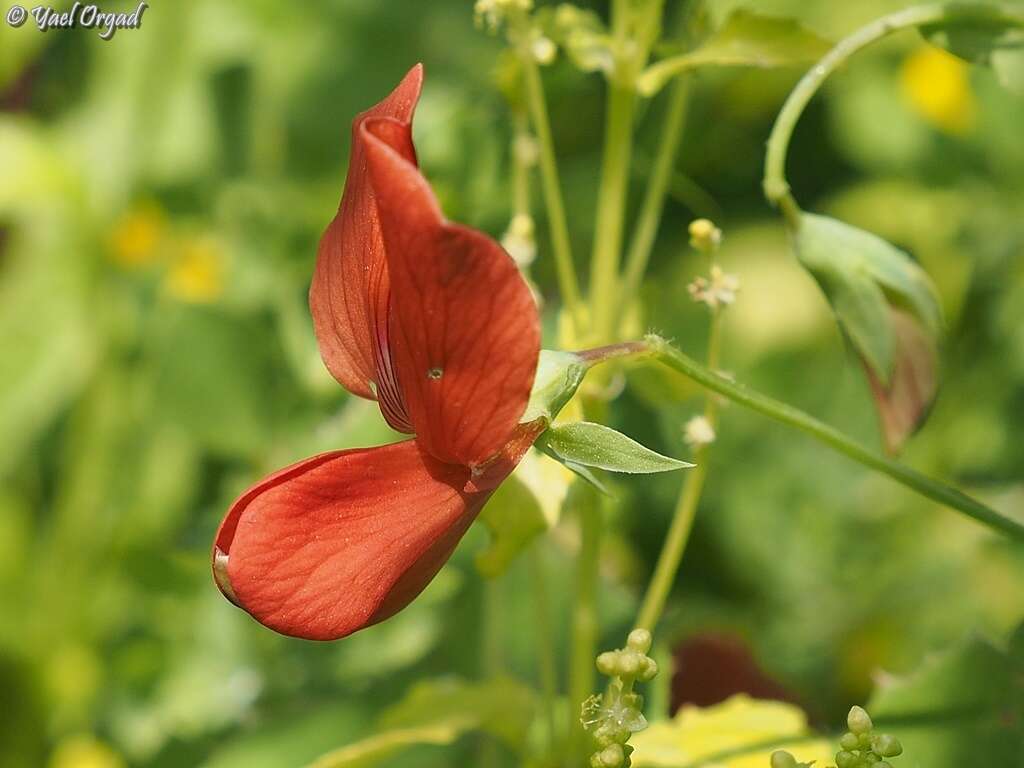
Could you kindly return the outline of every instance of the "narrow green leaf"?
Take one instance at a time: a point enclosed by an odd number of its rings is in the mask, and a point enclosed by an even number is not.
[[[647,97],[656,94],[669,78],[683,71],[704,66],[747,66],[767,68],[796,65],[816,61],[830,49],[831,44],[792,19],[765,16],[744,10],[738,10],[731,14],[722,26],[693,51],[666,59],[648,68],[638,79],[638,88]]]
[[[615,430],[602,425],[586,422],[578,422],[549,428],[538,442],[564,462],[618,472],[633,473],[651,473],[669,471],[693,466],[694,465],[658,454]]]
[[[564,459],[553,451],[550,447],[545,444],[537,444],[536,447],[546,455],[566,468],[604,495],[610,496],[611,494],[607,487],[602,483],[595,473],[585,466],[576,462]]]

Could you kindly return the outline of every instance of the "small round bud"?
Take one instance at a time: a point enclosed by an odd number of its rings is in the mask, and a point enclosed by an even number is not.
[[[872,736],[870,732],[866,732],[859,735],[858,740],[859,747],[863,749],[870,749],[871,740]]]
[[[619,653],[612,651],[609,651],[599,654],[596,660],[596,665],[597,669],[602,675],[611,676],[618,674],[619,662]]]
[[[620,676],[627,677],[635,677],[639,672],[641,665],[641,657],[634,651],[624,651],[620,657],[618,668]]]
[[[652,643],[652,639],[651,634],[648,630],[640,628],[641,629],[634,629],[629,635],[627,641],[627,647],[631,649],[645,654],[650,650]]]
[[[722,232],[708,219],[703,218],[692,221],[689,226],[690,244],[696,249],[704,253],[711,253],[718,249],[722,236]]]
[[[835,759],[837,768],[855,768],[861,762],[858,756],[852,752],[845,750],[836,753]]]
[[[795,758],[788,752],[783,750],[779,750],[772,753],[770,760],[771,768],[797,768],[798,764]]]
[[[873,751],[881,757],[892,757],[899,756],[903,751],[902,745],[897,738],[887,734],[879,734],[872,739],[871,746]]]
[[[868,752],[863,758],[864,762],[869,765],[874,765],[881,762],[881,758],[876,754],[872,752]]]
[[[856,749],[859,745],[859,739],[856,734],[847,732],[841,737],[839,743],[844,750],[851,750]]]
[[[643,682],[648,682],[658,675],[658,665],[654,660],[645,656],[641,660],[641,667],[637,677]]]
[[[617,744],[611,744],[603,749],[597,756],[600,762],[597,764],[602,768],[620,768],[626,759],[621,745]]]
[[[871,719],[867,712],[862,708],[858,706],[853,706],[850,710],[847,719],[848,726],[851,732],[858,735],[864,734],[870,731],[873,727]]]

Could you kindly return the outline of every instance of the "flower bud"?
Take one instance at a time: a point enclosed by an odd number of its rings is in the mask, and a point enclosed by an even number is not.
[[[835,759],[837,768],[856,768],[861,761],[857,755],[849,751],[843,750],[836,754]]]
[[[645,654],[650,650],[652,643],[652,635],[647,629],[639,628],[633,630],[629,635],[627,639],[627,647],[640,653]]]
[[[717,250],[720,244],[722,236],[721,230],[714,225],[710,220],[703,218],[692,221],[689,226],[690,243],[697,250],[706,254],[710,254]]]
[[[851,750],[856,749],[859,745],[859,740],[856,734],[847,732],[842,736],[839,742],[840,746],[845,750]]]
[[[864,734],[870,731],[873,727],[871,719],[867,712],[862,708],[855,705],[850,710],[847,719],[848,726],[851,732],[858,735]]]
[[[894,757],[902,754],[903,749],[901,744],[897,738],[887,734],[881,734],[874,737],[871,744],[873,751],[881,757]]]
[[[797,768],[798,764],[795,758],[789,753],[783,750],[779,750],[772,753],[770,760],[771,768]]]
[[[596,665],[597,669],[601,674],[609,677],[618,674],[618,654],[613,651],[600,653],[596,660]]]

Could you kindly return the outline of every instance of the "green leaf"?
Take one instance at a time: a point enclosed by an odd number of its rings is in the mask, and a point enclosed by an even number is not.
[[[796,254],[801,263],[816,279],[835,311],[839,322],[859,353],[881,382],[889,384],[896,353],[896,341],[890,318],[890,304],[905,309],[920,321],[929,334],[936,336],[941,326],[941,312],[935,290],[927,274],[905,253],[878,236],[828,217],[803,213],[794,237]]]
[[[1009,90],[1024,95],[1024,28],[1010,20],[980,16],[976,18],[921,27],[921,34],[929,42],[961,58],[974,63],[990,66],[1001,84]],[[979,14],[985,13],[979,8]]]
[[[830,765],[833,751],[826,738],[807,740],[808,728],[805,714],[796,706],[784,702],[756,700],[739,693],[725,702],[706,708],[684,705],[672,720],[660,722],[633,736],[630,743],[635,747],[631,763],[638,768],[672,767],[705,765],[720,768],[768,767],[771,753],[782,746],[803,762],[817,761],[818,765]]]
[[[588,422],[578,422],[549,428],[537,442],[564,462],[618,472],[633,473],[651,473],[669,471],[694,466],[686,462],[664,456],[653,451],[609,427]]]
[[[887,677],[866,706],[878,725],[896,734],[917,765],[933,768],[957,768],[964,765],[1015,765],[1024,734],[1020,711],[1015,711],[1021,691],[1020,670],[1008,654],[981,638],[971,638],[944,654],[931,658],[917,671],[905,677]]]
[[[454,679],[429,680],[415,685],[403,701],[393,707],[381,718],[379,731],[371,736],[326,754],[310,764],[309,768],[367,768],[411,746],[427,744],[447,745],[470,731],[482,731],[496,738],[515,751],[522,748],[526,733],[534,714],[534,695],[528,688],[510,678],[498,678],[487,682],[474,684]]]
[[[644,95],[651,96],[658,92],[671,77],[681,72],[703,66],[747,66],[767,68],[797,65],[815,61],[830,50],[831,44],[792,19],[765,16],[744,10],[737,10],[727,18],[723,25],[694,50],[659,62],[642,73],[638,81],[638,88]]]

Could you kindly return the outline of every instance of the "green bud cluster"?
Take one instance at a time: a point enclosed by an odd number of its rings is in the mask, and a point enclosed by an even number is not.
[[[847,718],[848,731],[842,735],[839,742],[841,749],[835,755],[836,768],[893,768],[886,758],[899,756],[904,751],[898,739],[888,734],[876,733],[870,717],[864,709],[855,705],[850,711]],[[797,762],[790,753],[781,750],[773,753],[771,757],[771,768],[809,768],[808,764]]]
[[[630,633],[625,647],[600,654],[596,661],[598,672],[611,678],[604,696],[592,696],[583,704],[582,722],[599,749],[590,756],[590,768],[628,768],[631,764],[630,755],[634,749],[627,743],[632,733],[642,730],[648,725],[642,712],[643,697],[632,690],[634,683],[650,681],[657,673],[657,663],[647,655],[652,641],[649,630],[637,629]]]

